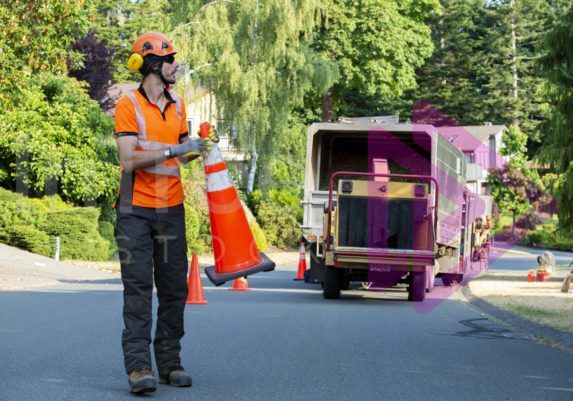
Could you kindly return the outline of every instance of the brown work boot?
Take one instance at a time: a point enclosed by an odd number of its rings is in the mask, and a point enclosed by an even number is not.
[[[159,372],[159,383],[168,384],[172,386],[179,387],[188,387],[192,386],[192,380],[190,376],[185,372],[183,368],[179,365],[164,370]]]
[[[135,370],[130,373],[128,378],[130,386],[130,393],[139,393],[152,392],[156,391],[156,383],[154,374],[149,368],[144,367]]]

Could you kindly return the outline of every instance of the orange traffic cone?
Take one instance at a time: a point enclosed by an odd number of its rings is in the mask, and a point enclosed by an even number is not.
[[[306,253],[304,245],[304,243],[301,238],[300,258],[299,256],[299,260],[297,277],[293,280],[296,281],[303,281],[305,280],[304,276],[304,272],[305,272],[307,268],[306,263]]]
[[[189,276],[188,286],[189,290],[187,299],[185,304],[207,304],[204,298],[202,283],[200,274],[199,269],[198,257],[196,253],[193,253],[191,268]]]
[[[275,263],[258,250],[233,182],[217,144],[214,143],[210,152],[204,159],[208,200],[215,261],[215,266],[206,267],[205,272],[211,282],[217,286],[221,285],[228,281],[256,273],[274,270]],[[201,138],[209,137],[210,124],[206,122],[200,125]]]
[[[251,291],[251,290],[248,286],[247,277],[240,277],[242,278],[235,279],[233,283],[233,287],[228,290],[235,291]]]

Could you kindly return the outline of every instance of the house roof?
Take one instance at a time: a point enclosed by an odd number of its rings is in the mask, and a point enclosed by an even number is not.
[[[125,95],[131,91],[139,88],[140,83],[124,83],[122,84],[115,84],[111,86],[107,93],[108,97],[113,98],[115,103]],[[105,112],[110,115],[114,116],[115,107]],[[171,87],[170,92],[175,93]]]
[[[488,145],[487,142],[490,136],[497,134],[508,128],[504,125],[482,125],[484,126],[442,127],[437,128],[438,131],[458,148],[462,151],[474,151],[482,144]]]
[[[123,83],[121,84],[116,84],[112,85],[108,91],[108,97],[113,98],[115,103],[130,91],[135,90],[139,87],[140,83]],[[107,114],[114,115],[115,111],[115,107],[107,111]]]

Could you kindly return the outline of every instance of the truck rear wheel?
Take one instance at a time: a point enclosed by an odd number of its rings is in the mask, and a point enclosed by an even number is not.
[[[408,288],[408,300],[415,302],[422,302],[425,300],[426,288],[426,270],[421,272],[412,272],[411,275],[412,275],[410,284]]]
[[[445,274],[441,277],[444,284],[444,285],[449,286],[455,285],[454,283],[458,284],[462,282],[463,278],[463,274]]]
[[[326,299],[335,299],[339,298],[340,294],[339,277],[338,271],[335,267],[331,266],[326,266],[326,271],[325,280],[323,283],[323,297]]]

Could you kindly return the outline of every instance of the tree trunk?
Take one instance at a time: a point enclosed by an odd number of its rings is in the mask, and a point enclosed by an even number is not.
[[[512,234],[511,239],[517,239],[516,230],[516,223],[515,214],[513,214],[513,219]]]
[[[254,188],[255,176],[256,169],[258,156],[257,152],[255,148],[253,148],[250,153],[251,157],[249,168],[249,171],[247,183],[247,194],[251,194]]]
[[[322,118],[322,122],[328,123],[332,123],[333,107],[333,88],[331,87],[323,96]]]
[[[513,10],[511,16],[512,37],[513,67],[512,66],[513,88],[513,95],[516,102],[515,109],[515,115],[513,119],[513,125],[518,126],[519,124],[519,120],[517,116],[518,112],[517,106],[518,94],[518,87],[517,64],[517,48],[516,43],[515,20],[515,10]],[[513,8],[515,4],[515,0],[511,0],[510,6]]]

